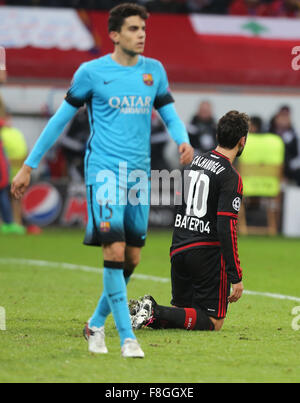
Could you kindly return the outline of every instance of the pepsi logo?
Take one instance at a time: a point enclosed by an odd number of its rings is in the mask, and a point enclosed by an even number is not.
[[[40,183],[29,188],[24,197],[22,201],[22,207],[23,215],[27,223],[37,225],[43,227],[51,224],[55,222],[59,215],[62,209],[62,200],[60,194],[56,188],[49,184],[45,183]]]

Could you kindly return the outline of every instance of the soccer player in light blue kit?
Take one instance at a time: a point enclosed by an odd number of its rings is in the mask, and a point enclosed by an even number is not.
[[[85,178],[87,189],[88,211],[88,221],[84,243],[88,245],[102,246],[104,259],[103,292],[95,311],[85,328],[84,334],[89,343],[89,352],[104,354],[108,352],[105,342],[104,326],[107,316],[112,312],[121,342],[122,357],[144,357],[144,353],[137,341],[132,329],[127,301],[127,292],[126,285],[140,260],[141,249],[145,243],[149,214],[149,203],[131,204],[128,197],[129,189],[128,178],[133,171],[145,172],[150,178],[150,151],[151,117],[152,107],[156,108],[164,121],[172,137],[179,146],[180,160],[183,166],[189,164],[193,158],[193,149],[190,145],[187,132],[174,107],[174,101],[170,92],[166,72],[159,61],[141,56],[145,45],[145,22],[149,16],[145,8],[134,4],[124,3],[111,10],[108,23],[110,37],[114,44],[114,52],[98,59],[82,64],[75,74],[70,88],[64,101],[56,113],[50,120],[22,168],[15,178],[12,185],[12,194],[17,198],[22,197],[30,183],[32,169],[37,168],[43,155],[51,148],[66,125],[74,116],[78,108],[86,104],[88,108],[91,132],[87,147],[85,159]],[[110,187],[117,186],[117,199],[114,203],[100,189],[104,185],[102,172],[113,172],[119,180],[119,184],[109,183]],[[126,167],[126,180],[119,178],[120,162]]]

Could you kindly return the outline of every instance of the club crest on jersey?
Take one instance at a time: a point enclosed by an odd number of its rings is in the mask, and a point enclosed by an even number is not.
[[[100,225],[100,230],[101,232],[105,232],[106,233],[110,231],[111,227],[110,223],[108,222],[101,222]]]
[[[152,74],[144,74],[143,76],[143,80],[146,85],[151,86],[154,84],[154,80]]]

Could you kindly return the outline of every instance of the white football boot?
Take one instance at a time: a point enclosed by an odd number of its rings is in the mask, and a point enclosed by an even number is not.
[[[89,352],[96,354],[107,354],[108,350],[105,344],[105,335],[104,326],[100,328],[95,327],[89,328],[88,322],[84,329],[84,336],[88,342],[88,348]]]
[[[122,356],[125,358],[144,358],[145,355],[136,339],[127,338],[125,340],[121,350]]]
[[[153,319],[154,309],[157,304],[153,297],[149,295],[145,295],[142,299],[138,301],[139,303],[136,307],[135,313],[131,318],[133,330],[137,330],[153,322],[154,318]]]
[[[129,303],[128,304],[130,315],[131,322],[132,326],[134,325],[135,315],[139,312],[140,308],[140,306],[141,302],[138,300],[130,299]]]

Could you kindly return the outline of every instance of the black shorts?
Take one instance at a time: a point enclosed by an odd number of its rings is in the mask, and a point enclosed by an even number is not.
[[[172,305],[179,307],[202,309],[210,316],[217,319],[225,318],[227,311],[231,285],[227,279],[225,264],[220,248],[193,248],[185,251],[172,257],[172,266],[171,270],[172,286]]]

